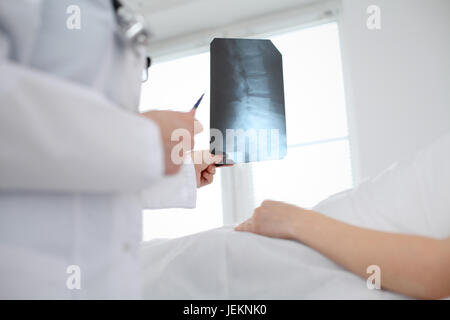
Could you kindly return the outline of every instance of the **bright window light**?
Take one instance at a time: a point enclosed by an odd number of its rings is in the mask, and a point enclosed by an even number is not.
[[[352,187],[352,173],[349,146],[348,132],[338,28],[337,23],[331,23],[306,29],[270,38],[283,55],[288,151],[286,158],[281,161],[276,161],[253,163],[254,197],[256,207],[265,199],[281,200],[305,207],[311,207],[330,195]]]
[[[154,65],[150,68],[148,81],[143,85],[140,106],[141,111],[146,111],[152,109],[169,109],[179,111],[189,111],[202,94],[206,93],[196,113],[196,118],[201,122],[205,129],[202,133],[198,134],[195,139],[195,150],[209,150],[209,75],[209,53],[204,53]],[[193,209],[179,209],[145,210],[143,216],[143,235],[144,241],[156,238],[172,238],[190,234],[213,228],[223,226],[221,184],[220,173],[215,174],[214,183],[197,191],[197,207]]]
[[[287,126],[288,154],[284,160],[252,163],[254,198],[257,206],[264,199],[282,200],[309,208],[329,195],[352,187],[352,176],[342,71],[339,42],[338,28],[336,22],[318,26],[280,35],[271,38],[283,56]],[[188,111],[203,92],[207,92],[197,112],[197,116],[206,130],[196,137],[196,150],[209,149],[209,67],[209,52],[157,64],[149,70],[149,81],[143,86],[141,100],[141,111],[152,109],[171,109],[181,111]],[[198,190],[197,208],[192,210],[180,209],[172,209],[144,211],[144,240],[181,236],[221,226],[223,222],[222,211],[222,189],[219,169],[214,184]]]

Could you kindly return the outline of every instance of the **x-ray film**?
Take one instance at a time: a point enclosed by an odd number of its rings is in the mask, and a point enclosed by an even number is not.
[[[287,151],[286,140],[286,128],[284,94],[282,60],[281,54],[270,40],[240,39],[231,39],[215,38],[211,44],[211,67],[210,150],[213,154],[226,154],[226,163],[238,163],[280,159],[284,157]]]

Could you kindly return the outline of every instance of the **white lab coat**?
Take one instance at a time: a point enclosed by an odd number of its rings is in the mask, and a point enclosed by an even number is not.
[[[196,194],[194,167],[186,164],[178,175],[168,178],[163,175],[163,156],[158,126],[136,114],[140,90],[140,83],[144,60],[141,52],[133,50],[117,36],[118,31],[110,0],[18,0],[0,2],[0,298],[138,298],[140,294],[139,273],[139,248],[141,241],[142,208],[194,207]],[[76,4],[81,8],[81,30],[70,30],[66,27],[67,7]],[[69,289],[65,283],[72,274],[65,273],[70,265],[80,266],[80,289]]]

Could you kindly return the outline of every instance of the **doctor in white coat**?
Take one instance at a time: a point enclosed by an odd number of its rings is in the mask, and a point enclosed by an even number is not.
[[[143,49],[134,47],[120,36],[114,8],[110,0],[17,0],[0,2],[0,298],[140,298],[139,267],[139,248],[141,241],[142,208],[195,207],[196,183],[210,183],[215,170],[212,166],[185,164],[181,166],[171,163],[169,155],[174,143],[170,141],[170,132],[179,127],[193,132],[193,113],[161,112],[137,113],[141,79],[145,63]],[[67,28],[67,7],[77,4],[81,13],[81,29]]]

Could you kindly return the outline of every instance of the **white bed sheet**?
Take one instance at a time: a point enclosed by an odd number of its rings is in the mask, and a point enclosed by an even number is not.
[[[156,240],[145,243],[142,249],[143,275],[143,298],[148,299],[404,299],[405,297],[382,290],[368,290],[365,280],[345,270],[315,251],[297,242],[270,238],[248,233],[236,232],[230,227],[225,227],[171,240]]]

